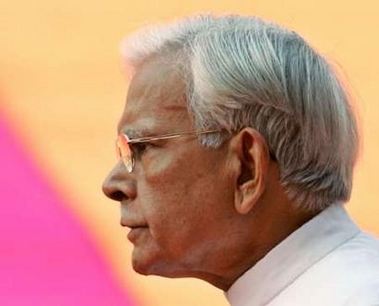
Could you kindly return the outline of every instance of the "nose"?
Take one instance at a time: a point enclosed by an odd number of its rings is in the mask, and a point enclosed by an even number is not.
[[[136,187],[135,180],[132,179],[131,174],[127,171],[122,162],[119,162],[111,171],[106,178],[103,183],[102,188],[104,194],[109,198],[115,201],[121,201],[127,199],[134,199],[136,196]]]

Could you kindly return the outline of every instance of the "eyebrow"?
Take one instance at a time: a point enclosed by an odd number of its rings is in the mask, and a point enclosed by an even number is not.
[[[151,135],[151,129],[145,126],[143,126],[136,128],[131,128],[125,129],[121,123],[119,123],[117,127],[117,135],[124,134],[131,138],[138,138],[143,137],[149,135]]]
[[[126,134],[130,139],[139,138],[150,136],[151,131],[150,133],[146,128],[141,128],[143,129],[137,129],[139,130],[133,129],[128,129],[124,131],[123,131],[119,134]]]

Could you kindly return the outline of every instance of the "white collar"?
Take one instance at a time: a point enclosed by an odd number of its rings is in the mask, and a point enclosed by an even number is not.
[[[225,294],[229,302],[233,306],[243,306],[248,301],[250,305],[266,305],[299,276],[315,263],[340,245],[358,234],[360,230],[350,218],[342,205],[335,204],[329,207],[295,231],[284,240],[276,246],[257,263],[240,277],[230,288]]]

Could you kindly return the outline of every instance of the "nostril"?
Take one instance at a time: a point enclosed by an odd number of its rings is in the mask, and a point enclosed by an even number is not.
[[[119,202],[125,199],[132,199],[136,197],[136,186],[134,181],[127,174],[124,168],[118,167],[119,166],[124,165],[119,163],[110,173],[104,181],[102,185],[102,190],[105,195],[109,198],[115,201]]]
[[[102,188],[104,194],[109,198],[116,201],[119,201],[125,198],[125,194],[113,183],[111,183],[107,180],[106,180],[103,185]]]
[[[124,199],[126,196],[124,193],[114,186],[108,185],[109,184],[104,184],[102,190],[103,188],[103,193],[109,198],[116,201],[120,201]]]
[[[121,201],[126,198],[126,196],[123,192],[119,191],[115,191],[110,193],[109,192],[108,197],[111,198],[113,200],[117,201]]]

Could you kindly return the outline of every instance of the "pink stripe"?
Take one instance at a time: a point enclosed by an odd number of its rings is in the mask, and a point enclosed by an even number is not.
[[[41,306],[50,305],[137,305],[124,292],[112,277],[104,260],[91,243],[86,233],[65,208],[63,204],[24,154],[5,126],[4,120],[0,116],[0,184],[1,188],[0,197],[1,208],[0,231],[0,305],[36,305]]]

